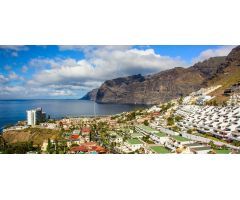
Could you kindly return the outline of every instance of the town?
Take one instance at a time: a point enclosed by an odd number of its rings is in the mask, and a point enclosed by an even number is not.
[[[27,111],[27,120],[15,126],[9,127],[3,130],[3,134],[13,131],[22,131],[31,129],[44,130],[56,130],[60,137],[54,138],[45,138],[39,146],[33,150],[26,153],[43,153],[98,154],[104,154],[108,153],[119,154],[164,154],[168,153],[185,154],[218,154],[239,153],[240,147],[240,109],[238,97],[238,91],[231,94],[228,102],[224,105],[209,105],[208,102],[215,98],[208,94],[222,86],[219,85],[214,87],[204,88],[192,93],[186,97],[173,100],[163,104],[153,106],[146,109],[141,109],[109,116],[103,116],[81,117],[57,119],[52,119],[40,108]],[[32,145],[34,146],[34,140]]]

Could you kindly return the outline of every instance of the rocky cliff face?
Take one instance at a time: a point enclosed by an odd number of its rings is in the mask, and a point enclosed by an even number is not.
[[[86,94],[86,95],[81,98],[81,100],[86,100],[95,101],[96,99],[96,95],[98,91],[98,88],[94,89]]]
[[[236,62],[240,65],[240,47],[236,47],[227,57],[217,57],[211,58],[202,62],[197,63],[191,67],[187,68],[175,68],[168,70],[152,75],[145,76],[139,75],[124,77],[106,81],[98,88],[88,93],[83,99],[94,100],[99,103],[113,103],[136,104],[156,104],[168,101],[172,99],[187,95],[190,93],[208,85],[209,81],[218,77],[218,74],[224,73],[224,69],[231,63]]]
[[[209,86],[214,85],[222,85],[222,87],[213,92],[212,93],[211,95],[215,96],[214,100],[216,100],[220,104],[225,102],[230,98],[223,94],[225,90],[228,89],[234,84],[238,83],[240,80],[240,45],[232,50],[226,58],[224,63],[222,65],[221,63],[222,69],[220,73],[216,73],[214,77],[212,79],[208,80],[208,84]]]
[[[234,64],[238,66],[240,66],[240,46],[238,46],[233,49],[232,50],[229,54],[226,59],[226,61],[232,63],[232,65]]]
[[[213,58],[209,58],[209,59],[202,62],[199,62],[192,66],[192,69],[194,69],[200,72],[201,75],[206,78],[212,78],[215,74],[219,72],[224,68],[224,64],[226,59],[226,57],[211,57]]]

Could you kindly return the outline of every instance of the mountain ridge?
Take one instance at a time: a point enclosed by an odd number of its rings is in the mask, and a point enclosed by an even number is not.
[[[224,70],[231,66],[240,66],[240,45],[231,51],[228,56],[217,57],[213,57],[193,65],[187,68],[177,67],[150,75],[142,76],[141,74],[113,79],[111,80],[107,80],[99,87],[89,92],[83,97],[81,99],[96,101],[98,103],[106,103],[129,104],[157,104],[166,102],[172,99],[187,95],[203,87],[206,87],[217,82],[216,80],[222,76],[225,72]]]

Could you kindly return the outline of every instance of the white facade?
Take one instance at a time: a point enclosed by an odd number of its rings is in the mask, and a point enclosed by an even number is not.
[[[123,138],[119,136],[117,136],[117,137],[112,139],[111,141],[117,143],[122,143],[123,142]]]
[[[212,99],[213,97],[207,95],[203,95],[201,96],[196,100],[196,104],[199,105],[203,105],[208,101]]]
[[[181,106],[176,112],[176,114],[180,115],[185,118],[177,124],[184,130],[195,128],[201,132],[210,133],[219,137],[235,139],[236,140],[240,140],[240,137],[233,133],[240,133],[240,106],[229,106],[225,107],[217,106],[204,106],[188,105],[185,106]]]
[[[42,108],[36,108],[38,109],[29,110],[25,111],[27,112],[27,125],[33,126],[36,125],[41,122],[45,121],[46,117],[46,113],[42,112]]]
[[[157,112],[161,111],[161,108],[160,108],[155,105],[156,106],[151,106],[153,107],[149,108],[147,112],[149,113],[152,112]]]
[[[41,147],[41,150],[45,152],[46,150],[47,152],[48,141],[44,141]]]
[[[150,137],[151,139],[158,143],[163,145],[164,144],[169,140],[169,138],[166,134],[166,136],[160,136],[153,134],[151,134]]]
[[[52,129],[57,129],[57,124],[53,123],[40,123],[40,127],[41,126],[45,128]]]
[[[182,153],[188,153],[192,154],[190,153],[199,154],[205,154],[209,153],[212,149],[211,148],[201,144],[197,143],[191,143],[193,144],[188,144],[184,145],[185,147],[185,148]]]
[[[142,143],[136,144],[132,144],[128,142],[125,143],[125,144],[131,151],[135,151],[141,148],[142,146],[143,148],[143,144]]]

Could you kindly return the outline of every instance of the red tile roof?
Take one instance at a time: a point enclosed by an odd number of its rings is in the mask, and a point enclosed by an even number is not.
[[[94,146],[94,150],[99,153],[106,153],[106,149],[105,148],[100,146],[96,146],[95,148]]]
[[[88,152],[88,148],[86,146],[82,145],[80,146],[76,146],[72,147],[70,151],[73,152]]]
[[[86,143],[85,143],[79,146],[75,146],[70,149],[71,152],[82,152],[86,153],[93,152],[101,153],[105,153],[107,152],[105,148],[98,145],[94,142],[88,142]]]
[[[72,134],[70,137],[70,139],[75,140],[79,138],[79,135],[76,134]]]
[[[91,130],[89,129],[91,128],[85,127],[83,128],[82,129],[82,133],[85,134],[89,134]]]
[[[84,144],[84,145],[89,146],[96,146],[98,144],[95,142],[87,142],[85,143]]]

